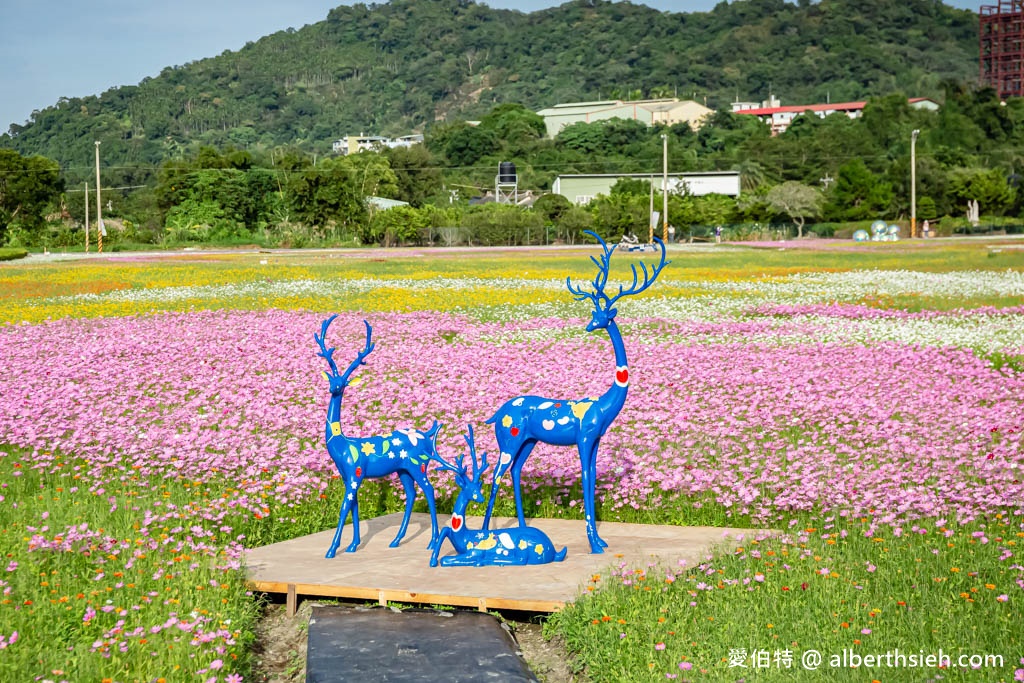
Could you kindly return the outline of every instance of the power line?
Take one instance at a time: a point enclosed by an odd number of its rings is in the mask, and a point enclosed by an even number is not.
[[[103,191],[112,191],[117,190],[136,189],[150,187],[147,185],[136,185],[132,186],[126,186],[107,188],[99,188]],[[75,193],[84,192],[87,190],[72,189],[63,191],[66,193]]]

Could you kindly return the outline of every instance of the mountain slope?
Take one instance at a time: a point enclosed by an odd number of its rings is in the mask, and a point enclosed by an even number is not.
[[[675,95],[706,100],[710,106],[723,107],[734,98],[760,100],[771,92],[789,103],[862,99],[899,90],[915,96],[940,96],[942,81],[973,82],[977,72],[977,18],[970,12],[947,7],[938,0],[825,0],[793,4],[778,0],[737,0],[705,13],[667,13],[628,3],[582,0],[530,14],[495,9],[467,0],[394,0],[386,4],[342,6],[331,11],[324,22],[263,37],[239,50],[171,69],[135,86],[116,87],[97,97],[65,99],[35,114],[26,126],[12,126],[0,146],[54,158],[66,166],[88,165],[95,140],[101,140],[105,163],[154,164],[198,144],[264,149],[286,144],[324,152],[335,138],[354,133],[404,134],[445,118],[478,118],[498,102],[520,102],[535,110],[558,102],[601,98]]]

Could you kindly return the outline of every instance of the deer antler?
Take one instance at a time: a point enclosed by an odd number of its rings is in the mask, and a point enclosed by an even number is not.
[[[340,373],[333,357],[335,347],[327,348],[325,341],[327,331],[337,314],[323,321],[320,335],[314,334],[314,338],[321,350],[317,355],[326,359],[335,377],[341,377],[343,382],[347,383],[349,377],[359,365],[365,364],[365,359],[372,351],[375,346],[371,341],[372,337],[372,328],[368,322],[364,320],[366,328],[366,344],[363,350],[358,353],[357,357],[349,366],[344,374]]]
[[[336,314],[323,321],[320,335],[314,334],[314,338],[321,350],[317,355],[326,359],[334,375],[338,376],[338,370],[333,358],[333,353],[335,348],[326,349],[325,342],[326,333],[330,325],[337,316]]]
[[[475,440],[472,425],[468,425],[468,435],[464,435],[464,439],[469,447],[473,471],[472,480],[477,481],[482,473],[487,469],[487,456],[485,452],[478,461],[475,448]]]
[[[610,299],[602,292],[607,302],[607,307],[611,308],[618,299],[622,297],[637,294],[645,290],[655,281],[662,270],[669,262],[666,258],[666,249],[663,241],[656,237],[654,239],[660,248],[661,252],[659,263],[652,267],[650,271],[645,263],[641,262],[640,267],[643,273],[643,283],[638,283],[638,274],[636,264],[631,265],[633,277],[633,282],[629,289],[624,290],[621,284],[619,287],[619,293]]]
[[[631,265],[633,276],[633,282],[629,289],[625,289],[620,284],[618,293],[611,297],[606,294],[605,290],[610,269],[610,263],[611,257],[617,245],[609,247],[601,237],[592,231],[584,232],[594,237],[601,244],[603,252],[600,258],[590,257],[599,270],[592,283],[593,291],[588,291],[573,285],[569,277],[566,281],[567,287],[577,300],[590,299],[597,309],[610,310],[616,301],[622,297],[640,293],[650,286],[657,278],[664,266],[668,264],[665,246],[662,240],[656,237],[654,238],[661,250],[660,262],[649,270],[645,263],[641,262],[640,267],[643,274],[643,280],[641,284],[636,265]]]
[[[359,365],[365,364],[365,360],[375,347],[375,343],[372,342],[372,326],[364,319],[364,324],[366,328],[366,341],[364,349],[359,352],[355,360],[350,364],[345,372],[342,376],[342,381],[347,383],[350,376]]]
[[[600,297],[607,299],[604,295],[603,291],[606,284],[610,267],[610,260],[616,246],[609,247],[601,237],[592,231],[587,230],[585,234],[591,235],[601,244],[603,252],[600,261],[591,255],[591,260],[597,266],[598,271],[592,283],[594,291],[589,292],[573,285],[569,276],[566,280],[567,287],[577,300],[591,299],[596,309],[600,307],[599,302]]]
[[[463,437],[469,448],[472,466],[472,481],[478,481],[479,477],[487,468],[487,460],[486,453],[478,460],[476,455],[474,434],[472,425],[468,425],[468,435],[464,434]],[[465,454],[460,454],[456,465],[453,465],[440,456],[435,450],[429,457],[440,465],[439,469],[451,471],[457,474],[464,476],[468,475],[467,469],[464,463]]]

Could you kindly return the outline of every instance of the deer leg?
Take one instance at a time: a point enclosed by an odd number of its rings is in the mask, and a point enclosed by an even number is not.
[[[396,536],[389,546],[393,548],[398,547],[402,539],[406,533],[415,499],[415,485],[412,477],[407,473],[403,472],[399,472],[399,477],[405,493],[405,507],[404,516],[398,532]]]
[[[535,442],[531,442],[524,445],[520,455],[520,459],[513,464],[512,471],[512,477],[517,514],[520,528],[526,526],[521,494],[521,471],[526,461],[527,457],[535,444]]]
[[[536,444],[535,439],[523,443],[511,460],[511,468],[518,519],[521,527],[525,525],[525,521],[521,503],[520,484],[520,475],[523,465]],[[494,503],[499,486],[500,476],[510,468],[501,471],[500,466],[495,466],[490,496],[482,530],[488,530]]]
[[[430,515],[432,528],[431,531],[431,539],[427,547],[428,550],[436,547],[440,545],[439,534],[436,512],[436,505],[434,489],[425,474],[419,480],[420,487],[424,492]]]
[[[433,546],[430,561],[430,566],[434,567],[438,566],[438,558],[439,552],[445,540],[449,538],[451,531],[450,527],[445,526],[440,532],[439,536],[435,545]]]
[[[334,536],[326,554],[326,559],[331,559],[335,557],[337,550],[339,546],[345,522],[349,514],[351,501],[356,496],[347,492],[339,514],[339,522]]]
[[[483,566],[491,563],[486,561],[486,558],[473,551],[468,552],[456,555],[443,557],[439,560],[442,566]]]
[[[594,448],[594,457],[592,457],[589,464],[590,468],[590,478],[591,484],[590,488],[591,494],[589,517],[593,519],[594,535],[595,538],[602,548],[608,548],[608,543],[597,534],[596,527],[596,499],[596,483],[597,479],[596,472],[596,459],[597,451],[599,447],[599,443],[595,443]]]
[[[358,512],[358,488],[353,492],[353,496],[351,505],[352,517],[353,539],[349,546],[346,548],[346,552],[352,553],[356,551],[360,543],[359,513]]]
[[[587,534],[591,547],[592,554],[601,554],[607,545],[597,534],[594,508],[596,464],[595,459],[597,447],[596,443],[579,444],[581,467],[581,485],[583,497]]]

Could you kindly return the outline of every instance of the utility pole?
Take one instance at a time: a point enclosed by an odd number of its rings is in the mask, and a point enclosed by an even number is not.
[[[911,144],[911,211],[910,234],[911,238],[917,237],[916,210],[916,141],[920,132],[917,128],[912,131]]]
[[[653,244],[654,229],[653,204],[654,197],[653,186],[653,173],[650,179],[649,215],[648,213],[649,221],[649,243]]]
[[[86,181],[84,190],[85,202],[85,252],[88,253],[90,248],[90,238],[89,233],[90,229],[89,220],[89,205],[88,184]]]
[[[99,253],[102,253],[102,239],[104,230],[101,211],[101,203],[100,164],[99,153],[100,141],[95,141],[95,151],[96,189],[97,228],[97,248]]]
[[[668,202],[667,179],[668,159],[667,161],[668,137],[666,133],[661,135],[663,143],[663,216],[663,233],[662,240],[668,242]],[[650,241],[653,243],[653,239]]]

